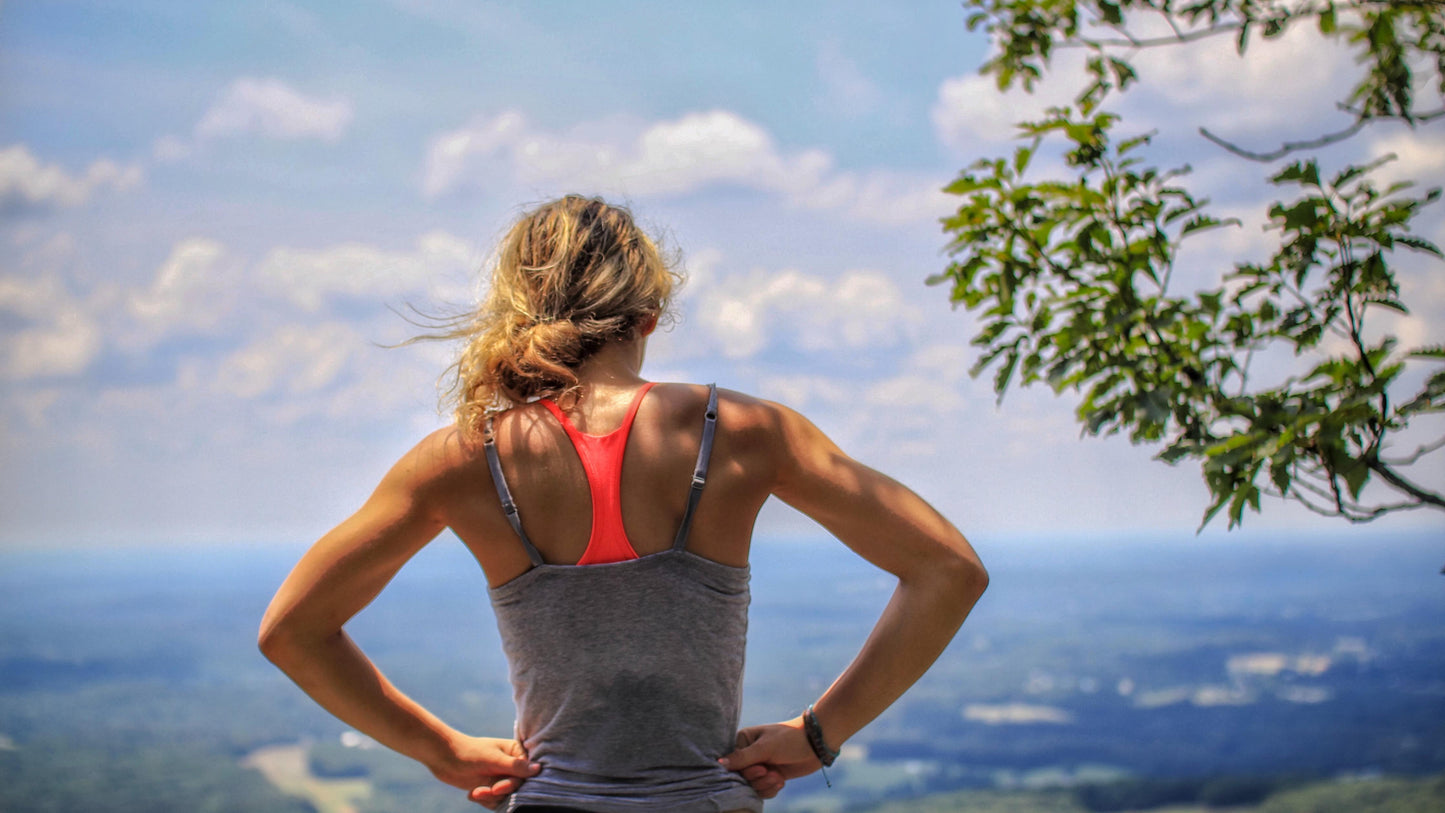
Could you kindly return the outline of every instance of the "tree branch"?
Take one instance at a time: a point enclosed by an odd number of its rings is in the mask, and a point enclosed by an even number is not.
[[[1268,495],[1296,501],[1303,505],[1312,512],[1329,517],[1342,517],[1353,523],[1364,523],[1369,522],[1391,511],[1416,509],[1423,507],[1420,503],[1403,503],[1382,505],[1367,509],[1362,506],[1347,505],[1344,510],[1339,511],[1323,508],[1310,502],[1293,489],[1289,495],[1267,489],[1262,492]]]
[[[1372,117],[1375,118],[1401,118],[1411,123],[1428,123],[1438,118],[1445,117],[1445,107],[1427,112],[1421,113],[1412,112],[1405,116]],[[1337,103],[1337,109],[1363,119],[1373,118],[1367,115],[1361,110],[1344,103]]]
[[[1334,508],[1334,498],[1327,492],[1309,484],[1297,481],[1292,483],[1288,492],[1280,492],[1268,487],[1261,490],[1265,495],[1298,502],[1313,512],[1325,516],[1345,518],[1352,522],[1361,523],[1371,521],[1386,513],[1401,510],[1411,510],[1426,507],[1422,502],[1405,502],[1372,506],[1367,506],[1344,499]],[[1327,500],[1332,507],[1324,507],[1308,499],[1307,495],[1299,490],[1298,486],[1303,486],[1305,490]]]
[[[1405,479],[1377,457],[1365,460],[1370,469],[1395,488],[1413,497],[1420,502],[1440,508],[1445,509],[1445,497],[1427,490]]]
[[[1271,162],[1299,150],[1320,148],[1349,138],[1358,133],[1366,124],[1374,119],[1361,117],[1350,127],[1309,141],[1287,142],[1276,150],[1266,153],[1256,152],[1245,149],[1214,134],[1204,127],[1199,128],[1200,134],[1213,143],[1231,153],[1247,159],[1265,163]]]
[[[1439,439],[1429,444],[1421,445],[1410,456],[1403,458],[1391,459],[1380,456],[1381,463],[1392,466],[1410,466],[1426,455],[1445,447],[1445,436]]]
[[[1113,39],[1107,38],[1071,40],[1053,43],[1053,47],[1061,49],[1074,48],[1086,48],[1095,49],[1099,46],[1109,47],[1142,48],[1164,46],[1195,41],[1238,30],[1243,23],[1233,22],[1187,32],[1176,33],[1175,35],[1140,39],[1132,36],[1125,30],[1112,26],[1123,35],[1124,39]]]

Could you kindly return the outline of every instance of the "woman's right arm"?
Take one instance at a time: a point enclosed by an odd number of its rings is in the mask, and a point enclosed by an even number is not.
[[[850,458],[810,422],[794,411],[778,406],[778,432],[785,452],[778,466],[773,493],[820,524],[866,560],[897,577],[899,585],[865,643],[853,661],[813,705],[827,747],[834,750],[883,712],[925,673],[949,643],[987,586],[988,577],[977,555],[961,533],[917,494],[890,478]],[[727,767],[737,771],[758,764],[773,766],[788,779],[816,771],[820,765],[807,741],[801,716],[781,723],[744,729],[739,735],[739,749],[723,759]]]

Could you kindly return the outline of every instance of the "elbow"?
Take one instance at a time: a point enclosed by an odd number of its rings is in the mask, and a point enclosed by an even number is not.
[[[980,598],[988,587],[990,576],[980,560],[961,535],[955,544],[947,545],[927,570],[934,578],[938,590],[948,595],[965,616]]]
[[[275,665],[285,670],[288,663],[292,662],[294,653],[298,650],[296,637],[287,625],[268,616],[262,623],[258,633],[257,644],[262,655]]]
[[[263,621],[258,632],[257,643],[259,652],[274,664],[284,648],[283,640],[284,636],[276,624],[269,623],[269,619]]]
[[[951,559],[948,572],[957,594],[968,599],[970,607],[982,596],[989,584],[990,577],[979,558],[970,550],[957,552]]]

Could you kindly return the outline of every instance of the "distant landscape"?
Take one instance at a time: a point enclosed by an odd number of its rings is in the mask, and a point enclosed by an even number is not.
[[[1445,545],[1433,534],[1383,536],[1375,542],[1271,538],[1256,532],[1247,537],[975,540],[994,577],[990,591],[941,662],[903,701],[849,744],[825,787],[820,776],[795,781],[769,811],[1197,811],[1440,810],[1445,799]],[[86,550],[0,553],[0,811],[461,811],[477,809],[417,766],[384,751],[317,709],[257,654],[253,639],[261,611],[299,549],[241,545],[212,551]],[[510,691],[480,573],[458,544],[443,538],[422,553],[352,625],[352,633],[395,682],[462,729],[504,735],[512,725]],[[760,540],[755,550],[745,724],[791,716],[819,693],[858,648],[891,589],[891,581],[834,543]]]

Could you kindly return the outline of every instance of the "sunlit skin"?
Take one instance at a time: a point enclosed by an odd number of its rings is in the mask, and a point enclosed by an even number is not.
[[[453,426],[428,435],[394,465],[362,507],[321,539],[304,555],[277,592],[265,614],[258,639],[263,652],[317,702],[361,733],[426,765],[439,780],[466,791],[471,800],[493,809],[538,770],[515,739],[469,736],[450,726],[392,685],[350,639],[343,626],[378,594],[402,565],[444,529],[450,527],[475,556],[490,586],[505,584],[532,566],[501,509],[479,438]],[[858,554],[899,579],[894,594],[858,655],[814,705],[829,748],[837,749],[902,695],[940,655],[988,584],[986,572],[964,536],[911,490],[850,458],[801,415],[783,406],[724,390],[721,394],[713,463],[688,543],[690,552],[733,566],[746,565],[755,518],[768,496],[775,496],[812,518]],[[628,537],[640,556],[669,548],[683,511],[707,395],[704,385],[659,384],[643,401],[629,439],[622,482],[622,511]],[[496,418],[496,437],[506,475],[533,542],[547,562],[574,563],[582,556],[590,533],[591,510],[584,472],[561,427],[540,405],[514,407]],[[576,369],[581,395],[568,415],[581,431],[598,435],[618,427],[642,379],[641,369],[654,319],[629,339],[608,343]],[[742,729],[722,765],[741,774],[763,798],[773,798],[787,781],[820,768],[799,718]]]

